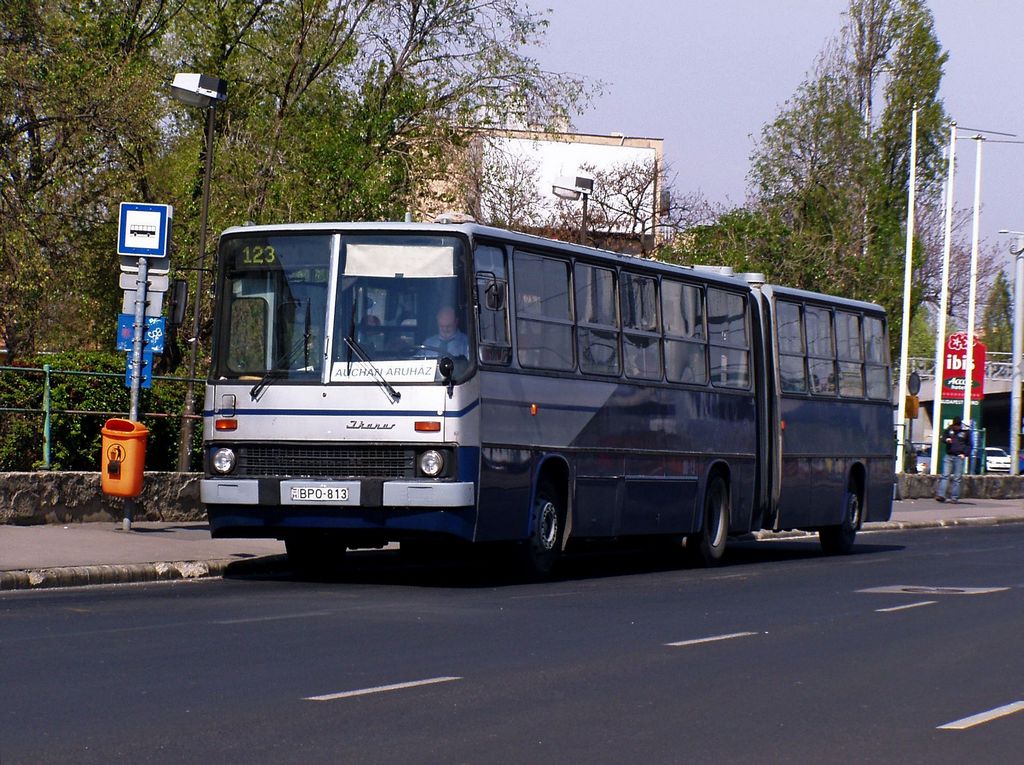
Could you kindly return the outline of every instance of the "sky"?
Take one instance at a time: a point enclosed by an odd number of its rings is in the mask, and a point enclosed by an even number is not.
[[[550,9],[546,43],[535,55],[545,69],[579,74],[605,83],[604,92],[574,124],[581,132],[664,138],[666,156],[679,194],[699,190],[710,202],[734,206],[745,202],[750,154],[761,131],[808,76],[824,46],[844,25],[847,0],[639,0],[530,0],[532,10]],[[949,55],[940,91],[948,115],[958,123],[957,174],[954,186],[957,207],[972,208],[974,197],[976,147],[965,127],[1016,134],[1024,142],[1024,3],[1019,0],[929,0],[937,36]],[[999,229],[1024,230],[1024,144],[984,142],[982,153],[980,236],[983,247],[998,247],[1009,263],[1009,237],[997,233]]]

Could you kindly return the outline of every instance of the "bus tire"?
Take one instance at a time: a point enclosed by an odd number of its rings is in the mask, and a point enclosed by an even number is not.
[[[823,551],[828,554],[847,554],[852,551],[856,535],[861,523],[861,503],[859,495],[855,489],[849,488],[844,496],[843,515],[843,521],[839,524],[819,529],[819,541]]]
[[[731,503],[728,484],[721,475],[716,474],[710,478],[705,492],[702,526],[699,532],[687,536],[684,548],[686,557],[690,563],[700,566],[709,566],[718,563],[724,555],[728,533]]]
[[[519,567],[525,576],[536,579],[549,577],[553,571],[560,556],[566,514],[560,495],[549,481],[543,481],[538,485],[531,513],[531,525],[530,536],[519,546]]]
[[[305,534],[287,536],[284,541],[290,565],[295,572],[304,575],[326,576],[338,573],[343,567],[346,549],[344,543],[336,538]]]

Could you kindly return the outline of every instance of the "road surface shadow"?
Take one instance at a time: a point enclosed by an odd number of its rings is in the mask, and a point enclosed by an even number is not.
[[[325,583],[367,584],[459,589],[488,588],[538,583],[538,579],[522,576],[504,551],[481,545],[446,551],[437,557],[411,559],[399,550],[355,550],[333,563],[313,571],[296,570],[285,555],[270,556],[230,564],[224,575],[225,579]],[[576,581],[678,571],[681,575],[698,574],[712,569],[691,566],[686,563],[681,550],[663,542],[642,544],[593,545],[564,555],[554,574],[547,581]],[[815,537],[773,541],[739,540],[729,542],[724,558],[713,570],[832,558],[838,563],[843,560],[903,550],[903,545],[858,543],[848,556],[829,556],[822,551]]]

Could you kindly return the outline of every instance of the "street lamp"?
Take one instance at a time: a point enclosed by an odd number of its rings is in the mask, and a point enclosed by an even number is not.
[[[1002,229],[999,233],[1016,235],[1016,246],[1011,245],[1010,250],[1015,259],[1012,361],[1010,426],[1009,430],[1011,456],[1010,475],[1019,474],[1020,446],[1020,436],[1022,425],[1022,370],[1024,347],[1024,232]]]
[[[594,179],[586,176],[577,176],[573,177],[560,177],[556,179],[552,187],[552,193],[561,199],[574,200],[583,199],[580,235],[580,243],[585,245],[587,241],[586,235],[587,225],[588,200],[593,191]]]
[[[200,328],[202,289],[205,266],[206,238],[210,181],[212,169],[215,108],[217,104],[225,101],[227,96],[227,82],[219,78],[197,73],[176,73],[171,86],[171,95],[177,100],[188,105],[203,108],[207,110],[206,129],[205,162],[200,219],[199,264],[193,313],[193,322],[188,372],[188,386],[184,408],[178,464],[178,472],[185,472],[190,468],[191,445],[193,430],[193,418],[195,410],[194,395],[194,381]]]

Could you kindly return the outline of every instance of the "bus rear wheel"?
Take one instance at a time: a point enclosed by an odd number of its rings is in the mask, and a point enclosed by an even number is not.
[[[529,537],[519,546],[519,567],[524,575],[530,578],[544,578],[550,576],[556,565],[561,552],[565,511],[561,497],[549,481],[539,483],[531,513],[531,528]]]
[[[824,552],[828,554],[847,554],[851,552],[854,545],[856,535],[861,523],[861,502],[858,493],[853,489],[848,489],[844,497],[843,516],[841,524],[819,528],[819,542]]]
[[[727,540],[731,505],[728,485],[722,475],[715,475],[709,481],[705,494],[704,508],[701,531],[686,537],[685,554],[690,563],[701,566],[710,566],[720,561],[724,554]]]

